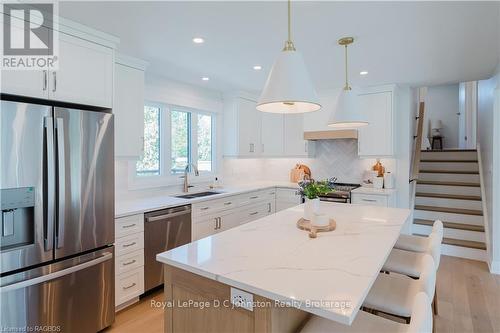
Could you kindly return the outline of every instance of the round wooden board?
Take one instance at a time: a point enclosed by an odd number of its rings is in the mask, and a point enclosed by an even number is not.
[[[298,220],[296,224],[298,228],[302,230],[309,231],[309,237],[314,238],[316,238],[316,233],[319,232],[328,232],[332,231],[336,229],[336,221],[330,217],[329,222],[331,223],[327,226],[313,226],[310,221],[303,218],[302,218]]]

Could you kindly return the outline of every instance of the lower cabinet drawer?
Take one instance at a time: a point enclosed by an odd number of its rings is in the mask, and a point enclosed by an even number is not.
[[[240,224],[243,224],[248,222],[253,221],[271,214],[274,213],[274,206],[272,202],[264,202],[259,204],[258,204],[242,211],[241,214],[241,220]]]
[[[122,304],[140,295],[144,292],[144,265],[135,269],[125,273],[116,276],[115,283],[115,306]]]
[[[115,243],[116,255],[119,256],[139,250],[144,248],[144,232],[140,232],[135,234],[117,238]]]
[[[387,207],[388,205],[388,201],[386,196],[376,195],[372,195],[354,194],[353,192],[351,202],[354,204],[360,204],[369,205],[382,206]]]
[[[130,253],[115,257],[115,275],[119,275],[126,272],[133,270],[139,267],[144,266],[144,251],[145,250],[141,249]]]

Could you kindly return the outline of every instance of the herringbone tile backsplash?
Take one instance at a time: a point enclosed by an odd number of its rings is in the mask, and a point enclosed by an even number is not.
[[[239,181],[267,180],[284,181],[288,181],[290,169],[294,167],[296,163],[302,163],[307,165],[312,169],[313,178],[318,179],[323,179],[333,177],[337,177],[339,182],[346,182],[361,183],[364,170],[368,169],[375,163],[375,159],[360,159],[357,154],[357,141],[352,139],[343,139],[341,140],[324,140],[316,141],[316,153],[314,158],[279,158],[257,159],[224,159],[223,164],[223,180],[228,182]],[[382,162],[388,171],[394,171],[395,161],[392,159],[382,159]]]

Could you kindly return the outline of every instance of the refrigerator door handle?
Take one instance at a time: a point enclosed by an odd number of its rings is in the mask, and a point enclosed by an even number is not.
[[[44,199],[46,202],[46,219],[44,227],[44,245],[45,251],[51,251],[53,248],[54,226],[55,190],[55,185],[54,181],[55,177],[54,154],[53,120],[53,117],[44,117],[44,128],[46,135],[46,171],[47,175],[46,182],[46,196]]]
[[[84,263],[44,275],[35,278],[22,281],[1,287],[0,288],[0,293],[3,293],[23,288],[50,281],[60,277],[68,275],[99,264],[108,260],[112,259],[113,255],[111,252],[106,252],[101,256],[97,258]]]
[[[65,152],[64,119],[62,118],[56,118],[56,131],[57,135],[56,139],[57,145],[57,158],[58,174],[57,178],[58,184],[58,209],[57,220],[56,241],[56,245],[58,249],[64,246],[64,236],[65,214],[66,207],[65,203],[66,195],[65,188],[66,190],[65,178]]]

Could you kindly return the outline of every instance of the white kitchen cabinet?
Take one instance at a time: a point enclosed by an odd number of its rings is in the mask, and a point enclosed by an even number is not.
[[[144,292],[144,214],[138,214],[115,219],[115,307],[117,311],[136,299]]]
[[[385,91],[362,93],[358,95],[358,112],[364,120],[368,121],[368,125],[358,129],[358,155],[364,157],[369,157],[392,156],[394,153],[394,143],[393,134],[394,130],[393,113],[393,99],[394,91]]]
[[[284,126],[283,124],[284,130],[283,140],[284,142],[284,156],[308,156],[309,152],[309,145],[314,145],[313,141],[309,142],[303,139],[304,131],[304,119],[302,114],[293,114],[289,115],[284,115]]]
[[[261,151],[261,115],[260,111],[256,110],[256,102],[246,97],[232,96],[225,99],[224,122],[224,138],[225,142],[224,147],[224,155],[231,157],[256,157],[260,155]]]
[[[301,204],[301,196],[298,190],[299,189],[279,188],[276,191],[276,200],[275,211],[278,212],[282,210],[296,206]]]
[[[351,203],[355,204],[370,205],[386,207],[397,207],[396,199],[397,200],[396,194],[396,190],[392,189],[378,189],[366,188],[362,187],[354,190],[351,193]]]
[[[45,99],[48,99],[48,68],[37,70],[10,70],[2,69],[1,74],[1,93]],[[11,17],[11,34],[24,34],[24,21]],[[49,34],[49,29],[43,26],[39,28],[37,33]]]
[[[72,36],[63,33],[59,33],[59,54],[58,69],[49,71],[49,99],[108,108],[112,108],[113,92],[113,69],[114,61],[113,49]]]
[[[197,240],[214,234],[218,232],[218,216],[209,215],[196,219],[193,218],[192,227],[192,242]]]
[[[144,90],[145,72],[146,63],[136,59],[121,56],[116,59],[114,67],[115,83],[113,109],[113,113],[115,116],[115,156],[122,157],[137,158],[142,155],[143,151],[144,135]]]
[[[283,154],[283,140],[284,142],[283,125],[284,127],[283,120],[284,115],[272,113],[267,113],[263,112],[261,116],[261,128],[262,156],[279,156]]]

